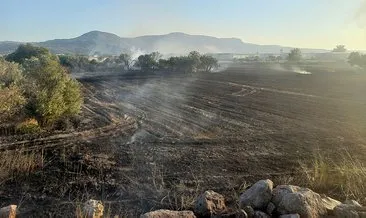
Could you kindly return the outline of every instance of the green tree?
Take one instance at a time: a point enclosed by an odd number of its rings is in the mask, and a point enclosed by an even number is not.
[[[28,43],[19,46],[16,51],[6,56],[6,60],[12,62],[14,62],[22,64],[26,59],[30,59],[32,57],[40,57],[44,55],[50,55],[50,52],[45,48],[33,46],[32,44]]]
[[[336,48],[333,49],[333,52],[346,52],[347,50],[345,47],[345,45],[337,45]]]
[[[23,108],[26,102],[21,86],[23,79],[21,70],[18,64],[8,62],[3,59],[0,59],[0,121],[2,122],[10,118],[14,115],[20,112]]]
[[[211,56],[207,55],[202,55],[200,58],[200,69],[203,71],[207,72],[211,72],[213,69],[218,68],[218,60]]]
[[[135,66],[139,67],[143,70],[152,70],[157,69],[159,65],[158,62],[161,57],[160,53],[156,52],[153,52],[153,53],[142,55],[139,56],[135,64]]]
[[[362,67],[362,68],[366,68],[366,55],[364,54],[362,54],[358,52],[354,52],[350,53],[350,54],[348,58],[348,62],[353,66],[356,65]]]
[[[42,56],[38,58],[34,57],[25,61],[24,64],[26,81],[28,81],[26,95],[29,99],[27,107],[29,109],[30,115],[35,116],[41,123],[43,125],[51,124],[61,118],[65,116],[73,115],[79,113],[82,105],[82,98],[79,84],[68,75],[65,70],[53,56]]]
[[[199,52],[195,51],[191,51],[188,56],[189,60],[190,58],[191,66],[191,71],[194,72],[198,71],[201,64],[201,54]]]
[[[300,49],[299,48],[295,48],[291,50],[288,56],[288,61],[296,62],[301,60],[302,58],[302,53]]]
[[[124,67],[128,70],[130,70],[130,69],[132,62],[132,56],[130,54],[126,53],[122,53],[118,58],[118,61],[122,63],[123,63]]]

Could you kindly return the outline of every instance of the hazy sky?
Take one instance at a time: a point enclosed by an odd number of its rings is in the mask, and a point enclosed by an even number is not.
[[[72,38],[92,30],[97,30],[109,32],[128,37],[150,34],[163,34],[171,32],[183,32],[191,34],[200,34],[221,37],[236,37],[248,42],[263,44],[275,44],[299,47],[324,48],[332,48],[338,44],[343,44],[352,49],[366,49],[366,0],[157,0],[153,1],[149,0],[57,0],[0,0],[0,41],[6,40],[17,41],[42,41],[57,38]]]

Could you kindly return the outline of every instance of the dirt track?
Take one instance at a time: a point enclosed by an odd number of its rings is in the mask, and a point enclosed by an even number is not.
[[[168,205],[177,210],[177,206],[162,201],[167,199],[163,190],[175,190],[183,185],[185,190],[201,190],[209,188],[223,192],[237,188],[243,181],[253,181],[260,178],[279,177],[294,174],[298,169],[300,161],[309,161],[315,152],[324,152],[331,156],[335,156],[345,150],[365,161],[366,145],[366,75],[343,71],[327,72],[327,69],[317,67],[309,68],[313,75],[302,75],[292,72],[253,66],[229,68],[225,72],[195,75],[144,74],[130,75],[106,75],[78,78],[85,88],[85,99],[84,117],[90,128],[79,132],[46,137],[28,142],[53,140],[57,143],[39,143],[52,147],[52,157],[58,152],[55,145],[61,144],[70,148],[70,160],[73,164],[65,166],[64,160],[52,160],[53,165],[58,165],[63,176],[70,184],[65,192],[70,196],[83,194],[84,198],[91,197],[118,203],[119,210],[124,210],[125,214],[136,214],[148,210],[157,205]],[[75,156],[79,158],[77,164],[78,170],[81,161],[84,171],[78,173],[85,175],[76,182],[69,177],[75,168]],[[63,195],[55,194],[65,187],[61,185],[48,194],[50,198],[64,199]],[[13,146],[28,143],[23,141],[16,142],[3,138],[2,146]],[[8,198],[9,202],[20,197],[15,194]],[[54,167],[50,165],[50,174],[54,173]],[[53,181],[45,175],[45,180]],[[84,197],[86,190],[90,195]]]

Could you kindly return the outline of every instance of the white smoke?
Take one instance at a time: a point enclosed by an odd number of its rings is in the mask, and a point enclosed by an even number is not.
[[[132,47],[130,48],[128,53],[131,55],[132,61],[133,61],[137,60],[139,56],[146,54],[147,54],[147,52],[140,49],[141,48]]]
[[[298,74],[309,75],[313,74],[312,73],[308,71],[300,69],[299,67],[292,67],[292,71]]]

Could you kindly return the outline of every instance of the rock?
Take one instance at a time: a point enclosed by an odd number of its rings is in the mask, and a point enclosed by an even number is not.
[[[269,218],[271,217],[267,214],[261,211],[255,211],[254,214],[254,216],[252,217],[257,218]]]
[[[342,204],[339,205],[334,208],[333,213],[335,217],[348,217],[353,218],[366,217],[366,207],[364,207],[357,202],[352,200],[353,201],[347,200],[349,201],[346,201]]]
[[[4,207],[0,209],[0,218],[15,218],[16,216],[16,211],[17,205],[9,205],[11,206]]]
[[[272,201],[276,207],[280,215],[291,214],[298,214],[302,217],[310,217],[314,218],[324,216],[327,214],[326,208],[323,204],[321,196],[309,189],[296,186],[286,185],[280,185],[273,190],[273,194]]]
[[[226,209],[225,200],[223,196],[211,190],[210,191],[206,191],[206,192],[199,196],[196,202],[194,211],[197,215],[202,216],[210,216],[218,214],[222,214]]]
[[[282,215],[278,218],[300,218],[300,215],[298,214],[284,214],[286,215]]]
[[[272,215],[276,208],[276,207],[271,201],[267,206],[266,210],[267,214]]]
[[[254,213],[255,213],[254,209],[250,206],[246,206],[242,208],[244,210],[248,216],[248,218],[250,218],[254,217]]]
[[[154,211],[146,213],[140,216],[140,218],[196,218],[196,217],[192,211],[180,211],[162,210],[156,210],[158,211]]]
[[[323,205],[324,205],[327,210],[328,215],[334,215],[333,211],[335,207],[341,204],[341,202],[336,200],[329,197],[323,197],[322,200]]]
[[[85,203],[83,209],[83,213],[86,218],[99,218],[103,217],[104,209],[104,207],[101,201],[91,199]]]
[[[260,209],[265,210],[272,197],[273,183],[271,180],[260,180],[244,192],[240,197],[240,207],[249,206],[250,206],[254,209]]]

